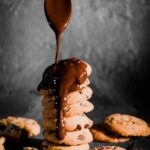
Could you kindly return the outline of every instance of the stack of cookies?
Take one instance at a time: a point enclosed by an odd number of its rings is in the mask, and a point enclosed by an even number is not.
[[[99,124],[95,124],[92,128],[91,131],[93,135],[94,139],[94,141],[99,141],[115,143],[120,142],[124,142],[128,141],[133,137],[145,136],[149,136],[150,134],[150,128],[149,124],[145,121],[137,117],[131,115],[123,114],[111,114],[111,115],[105,118],[103,122]]]
[[[89,129],[93,124],[93,121],[88,118],[85,114],[93,110],[94,106],[88,101],[92,95],[92,89],[88,86],[90,82],[88,78],[91,73],[92,69],[91,69],[90,65],[80,60],[72,58],[60,62],[49,67],[46,70],[43,75],[43,79],[40,84],[38,88],[40,95],[43,95],[42,103],[43,109],[43,121],[42,125],[44,129],[44,136],[43,149],[46,150],[89,150],[89,144],[93,139],[92,135]],[[66,89],[66,87],[70,87],[67,90],[66,95],[61,100],[61,95]],[[59,74],[59,85],[57,82],[58,77],[55,73],[55,76],[51,76],[54,75],[54,72]],[[52,85],[50,78],[55,82],[56,88]],[[62,108],[58,105],[62,106],[62,102],[64,104]],[[61,112],[64,116],[59,116]],[[61,68],[59,71],[59,67]],[[66,80],[64,81],[64,77]]]

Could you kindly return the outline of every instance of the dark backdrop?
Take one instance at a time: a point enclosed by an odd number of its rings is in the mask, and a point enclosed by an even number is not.
[[[100,121],[109,114],[116,112],[134,114],[150,121],[149,100],[150,102],[150,16],[150,0],[73,0],[73,16],[70,24],[63,36],[60,55],[62,60],[63,59],[74,56],[82,59],[88,62],[93,67],[93,73],[91,76],[91,86],[93,89],[94,93],[92,101],[95,106],[95,110],[89,114],[94,120]],[[20,115],[34,118],[41,122],[41,98],[36,93],[36,88],[41,79],[43,71],[46,67],[54,62],[55,50],[55,38],[54,34],[47,24],[44,13],[42,0],[0,0],[0,117],[11,115]]]

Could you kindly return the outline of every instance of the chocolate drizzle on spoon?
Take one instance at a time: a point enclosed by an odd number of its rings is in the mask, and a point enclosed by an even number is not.
[[[41,82],[38,87],[38,91],[41,91],[39,90],[43,89],[47,90],[52,89],[52,94],[55,95],[56,103],[55,105],[57,110],[57,120],[58,118],[57,127],[58,127],[57,134],[57,138],[61,140],[62,138],[63,140],[66,134],[64,118],[65,109],[67,104],[67,97],[68,93],[78,90],[79,90],[79,84],[83,84],[87,78],[87,74],[86,69],[87,65],[81,61],[75,58],[71,58],[66,60],[61,61],[60,60],[58,64],[54,64],[48,67],[45,71],[43,75],[43,78]]]
[[[63,61],[59,61],[59,50],[60,46],[61,36],[63,32],[66,28],[69,22],[71,17],[72,9],[71,0],[45,0],[44,2],[45,14],[49,24],[55,33],[56,37],[57,48],[56,51],[55,64],[54,64],[46,69],[43,75],[43,79],[40,84],[37,90],[44,89],[48,90],[52,89],[53,90],[53,94],[55,97],[55,101],[56,101],[55,105],[57,110],[57,121],[58,119],[57,125],[58,129],[57,130],[57,138],[61,140],[65,137],[66,133],[65,126],[64,116],[66,109],[67,100],[66,98],[68,93],[76,90],[79,89],[78,85],[83,83],[87,77],[86,66],[86,64],[79,60],[74,58],[68,59]]]
[[[72,11],[72,7],[71,0],[45,0],[44,3],[45,14],[49,24],[55,33],[56,37],[56,41],[57,45],[56,54],[55,63],[58,63],[59,61],[59,52],[61,37],[62,32],[65,30],[70,20]]]

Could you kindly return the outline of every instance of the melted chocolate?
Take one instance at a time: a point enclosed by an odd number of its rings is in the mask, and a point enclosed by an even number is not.
[[[79,84],[83,84],[84,82],[87,78],[87,74],[86,69],[87,65],[81,61],[75,58],[71,58],[66,60],[61,61],[60,60],[58,64],[54,64],[48,67],[45,71],[43,75],[43,78],[41,82],[38,87],[39,92],[42,89],[48,90],[51,89],[53,90],[53,95],[55,95],[56,101],[56,105],[58,121],[57,123],[58,127],[57,132],[57,136],[60,140],[64,138],[66,134],[64,117],[65,109],[67,103],[67,99],[66,98],[68,93],[75,91],[79,89]]]
[[[66,97],[68,93],[76,90],[80,87],[78,85],[83,83],[87,77],[87,74],[85,68],[86,68],[86,64],[85,64],[79,60],[75,59],[76,58],[68,59],[63,61],[59,61],[59,54],[60,42],[62,33],[66,28],[70,20],[71,16],[72,9],[71,0],[45,0],[44,2],[45,14],[49,24],[55,33],[56,37],[57,47],[56,51],[55,64],[54,64],[46,69],[43,75],[43,79],[38,88],[38,90],[43,89],[48,89],[46,90],[52,89],[55,96],[56,102],[55,107],[56,105],[58,122],[57,125],[58,125],[57,136],[60,140],[64,138],[66,134],[65,127],[64,114],[66,110]]]
[[[57,46],[56,54],[55,63],[58,63],[59,59],[58,58],[60,44],[61,36],[62,33],[66,28],[70,20],[71,16],[72,9],[71,0],[45,0],[44,2],[45,14],[49,24],[55,33],[56,36]]]

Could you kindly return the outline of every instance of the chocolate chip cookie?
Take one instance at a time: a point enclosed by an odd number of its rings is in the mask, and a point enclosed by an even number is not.
[[[92,131],[94,141],[100,142],[98,141],[105,142],[113,142],[111,143],[125,142],[131,139],[127,137],[123,137],[108,131],[100,124],[95,124],[91,129],[91,133]]]
[[[40,127],[39,125],[35,120],[21,117],[9,117],[1,119],[0,120],[0,136],[2,136],[10,138],[18,139],[22,137],[32,137],[38,135],[40,132]]]
[[[150,135],[150,128],[148,123],[141,119],[130,115],[122,114],[113,114],[105,118],[104,123],[105,127],[109,130],[119,135],[126,136],[124,137],[133,136],[146,136]]]

